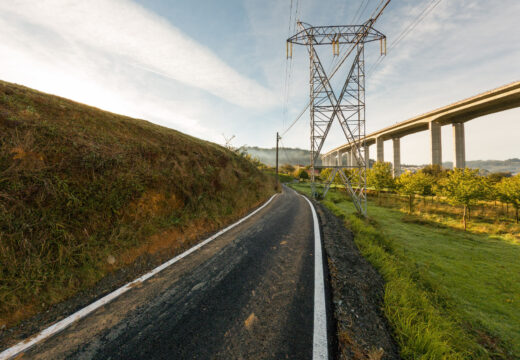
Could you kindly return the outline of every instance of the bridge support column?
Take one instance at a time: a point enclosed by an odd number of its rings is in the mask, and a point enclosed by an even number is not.
[[[380,137],[376,139],[377,155],[377,162],[384,162],[384,140]]]
[[[392,138],[393,146],[393,173],[394,177],[398,177],[399,176],[401,172],[400,151],[400,138],[395,137],[397,138]]]
[[[364,154],[366,166],[366,169],[369,169],[370,167],[369,147],[369,146],[370,145],[365,144],[364,147]]]
[[[351,166],[355,167],[356,166],[358,165],[357,162],[355,155],[355,151],[357,151],[353,148],[350,153],[351,157],[350,163],[351,161]]]
[[[346,164],[347,166],[351,166],[351,151],[350,149],[348,150],[347,151],[345,155]]]
[[[465,168],[465,142],[464,123],[453,123],[452,125],[453,127],[454,145],[455,157],[454,155],[455,162],[454,167],[462,169]]]
[[[431,144],[431,165],[437,165],[442,166],[442,153],[441,130],[441,124],[434,122],[430,122],[429,124]]]
[[[345,149],[341,154],[341,163],[339,163],[343,166],[347,165],[347,155],[348,153]]]

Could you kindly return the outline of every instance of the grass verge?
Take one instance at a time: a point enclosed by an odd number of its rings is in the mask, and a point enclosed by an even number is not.
[[[13,84],[0,82],[0,325],[10,326],[93,285],[106,274],[133,262],[143,254],[167,251],[173,254],[195,242],[199,237],[235,220],[268,198],[277,186],[273,177],[262,173],[248,160],[222,147],[148,122],[110,113]]]
[[[360,219],[356,214],[353,206],[342,191],[333,188],[323,203],[337,215],[345,218],[346,226],[354,232],[356,243],[363,255],[375,266],[385,279],[384,312],[394,330],[404,359],[512,359],[520,357],[520,265],[518,261],[520,254],[520,246],[505,236],[466,232],[451,227],[432,218],[426,221],[417,216],[406,215],[395,209],[379,207],[369,202],[370,220]],[[310,193],[308,184],[290,184],[293,188],[304,193]]]

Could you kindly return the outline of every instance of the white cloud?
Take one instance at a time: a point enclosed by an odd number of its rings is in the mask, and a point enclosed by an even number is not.
[[[243,107],[261,109],[277,106],[278,100],[272,91],[241,75],[226,64],[205,47],[195,42],[163,19],[128,0],[97,0],[81,1],[61,0],[19,1],[0,2],[0,21],[3,30],[0,35],[0,41],[3,45],[1,56],[29,65],[20,71],[21,65],[9,68],[2,67],[2,77],[16,80],[20,77],[26,85],[34,86],[31,79],[40,78],[40,85],[50,73],[56,82],[61,82],[71,93],[81,91],[82,95],[90,98],[90,102],[100,106],[97,102],[105,96],[91,93],[93,89],[75,89],[68,84],[76,76],[97,70],[101,67],[107,68],[107,61],[116,67],[131,66],[155,73],[193,87],[201,89],[229,102]],[[39,66],[30,66],[33,60]],[[18,74],[14,76],[9,70]]]

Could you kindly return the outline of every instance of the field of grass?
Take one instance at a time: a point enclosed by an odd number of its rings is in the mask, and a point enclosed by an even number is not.
[[[274,193],[277,186],[273,177],[262,173],[248,160],[222,147],[151,123],[114,114],[12,84],[0,81],[0,324],[9,326],[75,294],[80,290],[91,286],[108,273],[131,263],[143,254],[164,251],[175,252],[188,246],[202,235],[215,230],[240,217]]]
[[[462,231],[453,216],[436,214],[432,216],[425,212],[410,216],[398,209],[377,206],[369,201],[369,221],[365,221],[356,216],[353,205],[342,191],[334,188],[323,202],[332,211],[345,219],[347,225],[355,234],[355,240],[362,253],[382,274],[386,282],[384,312],[393,328],[404,359],[485,359],[489,358],[504,359],[520,358],[520,261],[520,246],[515,235],[501,233],[485,233],[486,226],[479,226],[478,219],[474,220],[474,231]],[[309,184],[291,184],[296,190],[309,194]]]

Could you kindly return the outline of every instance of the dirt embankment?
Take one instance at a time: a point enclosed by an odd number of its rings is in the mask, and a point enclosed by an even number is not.
[[[328,263],[330,280],[332,291],[332,301],[338,341],[337,358],[342,359],[367,360],[400,359],[398,348],[392,337],[392,332],[382,311],[384,291],[384,282],[382,278],[367,260],[363,258],[353,240],[353,235],[344,225],[343,221],[335,216],[326,208],[318,202],[314,201],[320,221]]]
[[[247,159],[220,146],[144,121],[114,114],[68,100],[35,91],[21,86],[0,81],[0,278],[0,329],[5,329],[37,313],[45,313],[54,305],[91,288],[108,274],[125,268],[136,261],[147,263],[147,255],[163,253],[170,255],[181,251],[206,233],[214,231],[235,220],[268,198],[275,190],[274,179],[262,173]]]

